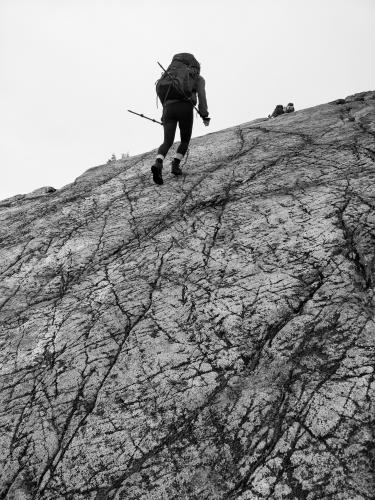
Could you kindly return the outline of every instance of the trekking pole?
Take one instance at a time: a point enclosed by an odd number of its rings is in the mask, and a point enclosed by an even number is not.
[[[193,107],[202,119],[204,119],[203,118],[197,107],[195,106],[194,105],[188,97],[182,92],[182,94],[186,101],[188,101]],[[173,77],[161,64],[161,63],[157,61],[158,64],[165,73],[171,78],[171,79],[173,83],[174,78]]]
[[[162,125],[162,122],[156,120],[148,117],[142,114],[138,113],[135,112],[128,109],[127,111],[131,113],[146,119],[158,124]]]

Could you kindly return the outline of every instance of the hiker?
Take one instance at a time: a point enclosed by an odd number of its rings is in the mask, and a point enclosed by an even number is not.
[[[269,117],[267,118],[275,118],[280,115],[284,114],[284,109],[283,105],[280,105],[280,104],[276,106],[272,114],[267,116]]]
[[[205,89],[205,80],[200,74],[200,65],[193,55],[188,53],[181,53],[174,56],[170,65],[156,84],[156,92],[163,106],[162,123],[164,130],[164,143],[159,147],[155,163],[151,168],[154,182],[159,185],[163,184],[162,172],[163,166],[163,161],[174,141],[177,125],[179,125],[181,141],[171,163],[171,173],[177,176],[182,175],[180,163],[187,151],[192,133],[194,113],[194,108],[197,103],[197,94],[199,103],[198,111],[206,127],[210,121],[207,105]]]
[[[285,108],[285,110],[284,108],[285,113],[290,113],[295,111],[294,106],[294,104],[292,103],[288,103],[288,104]]]

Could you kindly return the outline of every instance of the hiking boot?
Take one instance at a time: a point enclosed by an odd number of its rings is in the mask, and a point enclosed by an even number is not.
[[[177,176],[182,175],[182,170],[179,164],[180,162],[175,159],[173,159],[171,163],[171,173]]]
[[[154,165],[151,168],[151,169],[153,176],[153,180],[156,184],[161,185],[163,184],[162,171],[163,167],[161,162],[156,161]]]

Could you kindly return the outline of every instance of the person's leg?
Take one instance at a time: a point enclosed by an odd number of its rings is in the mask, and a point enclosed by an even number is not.
[[[163,112],[163,117],[162,119],[164,131],[164,140],[163,144],[159,147],[158,152],[158,157],[164,158],[167,154],[174,141],[177,125],[178,119],[174,111],[175,106],[173,105],[176,103],[172,103],[166,105]]]
[[[179,125],[181,140],[180,145],[178,146],[176,154],[174,156],[171,167],[171,172],[175,175],[181,175],[182,171],[179,165],[183,157],[186,153],[189,145],[192,133],[193,125],[193,107],[190,103],[182,102],[179,110]]]
[[[163,184],[162,171],[163,165],[163,161],[174,141],[177,124],[177,119],[173,112],[173,105],[165,105],[163,112],[163,118],[162,118],[164,133],[164,141],[162,145],[158,148],[158,152],[155,163],[151,168],[153,179],[156,184]]]
[[[193,113],[194,110],[192,105],[187,102],[182,102],[183,107],[181,107],[179,122],[179,126],[181,139],[180,145],[178,146],[177,151],[175,158],[179,158],[181,160],[186,153],[189,145],[192,133],[194,116]]]

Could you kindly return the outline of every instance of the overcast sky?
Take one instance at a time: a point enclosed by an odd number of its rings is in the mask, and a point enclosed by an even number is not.
[[[0,0],[0,160],[1,170],[0,199],[49,185],[59,188],[71,182],[90,167],[105,163],[114,152],[119,157],[122,153],[139,154],[158,147],[162,141],[162,127],[126,112],[129,108],[160,120],[161,109],[156,107],[155,81],[161,76],[157,61],[167,66],[175,52],[192,52],[201,63],[201,74],[205,77],[209,111],[212,118],[210,127],[206,129],[199,118],[195,120],[194,137],[269,115],[277,104],[295,103],[296,109],[302,109],[362,91],[375,89],[375,0]]]

